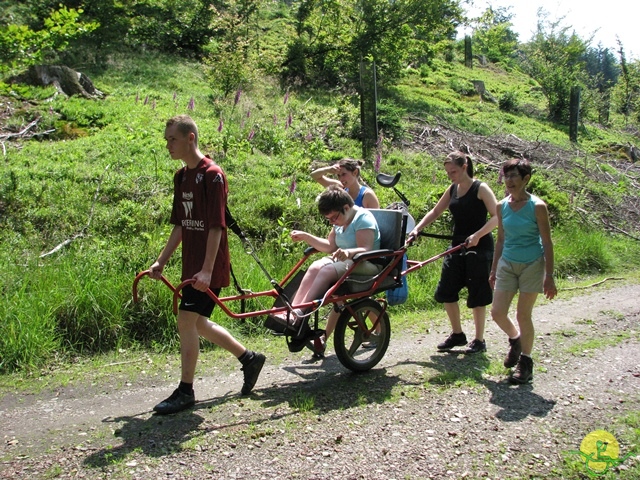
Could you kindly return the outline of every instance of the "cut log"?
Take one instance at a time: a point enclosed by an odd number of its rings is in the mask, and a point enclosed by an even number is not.
[[[479,94],[481,99],[485,101],[489,101],[493,103],[497,103],[497,101],[490,92],[486,90],[485,86],[484,81],[478,80],[472,80],[473,85],[475,91]]]
[[[103,98],[104,94],[94,86],[90,79],[82,73],[65,66],[53,65],[36,65],[30,67],[27,71],[9,79],[9,83],[21,83],[36,86],[47,86],[54,85],[58,92],[67,96],[78,95],[87,98]]]

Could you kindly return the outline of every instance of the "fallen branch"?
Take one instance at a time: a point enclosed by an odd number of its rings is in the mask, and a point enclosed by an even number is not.
[[[134,360],[117,362],[110,363],[104,366],[108,367],[117,366],[128,364],[137,363],[147,360],[143,358],[142,359],[138,359]]]
[[[15,137],[22,137],[26,135],[29,131],[32,128],[37,125],[37,124],[40,119],[41,118],[37,118],[31,122],[23,128],[20,132],[4,134],[0,135],[0,139],[5,140]]]
[[[98,183],[93,199],[87,223],[79,233],[68,239],[67,239],[59,244],[50,251],[45,253],[41,254],[39,258],[43,258],[52,254],[58,251],[64,247],[68,245],[78,238],[84,237],[90,226],[93,217],[95,206],[97,202],[100,189],[104,177],[104,173]],[[105,171],[109,169],[111,165],[106,165]]]
[[[607,277],[607,278],[589,285],[583,286],[579,286],[566,288],[562,288],[562,291],[568,291],[572,290],[585,289],[597,286],[607,281],[612,280],[624,280],[624,278],[622,277]]]
[[[42,254],[38,258],[43,258],[57,252],[58,251],[71,243],[76,239],[80,237],[83,237],[84,235],[83,233],[79,233],[68,239],[67,239],[59,244],[50,251]]]
[[[606,227],[616,231],[625,235],[635,240],[640,241],[640,238],[637,237],[619,228],[614,225],[610,224],[606,221],[603,218],[602,222]]]

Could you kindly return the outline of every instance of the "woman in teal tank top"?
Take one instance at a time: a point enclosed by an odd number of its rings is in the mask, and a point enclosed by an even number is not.
[[[553,276],[554,257],[549,218],[547,207],[542,200],[525,190],[531,178],[532,168],[527,160],[512,159],[503,164],[502,172],[508,196],[498,204],[497,212],[498,222],[498,231],[493,262],[489,280],[494,289],[494,297],[491,313],[493,319],[509,338],[510,348],[503,365],[508,368],[516,367],[510,378],[511,383],[521,384],[530,382],[533,377],[533,362],[531,358],[535,332],[532,319],[532,310],[539,293],[544,293],[548,299],[553,299],[557,292]],[[508,315],[512,300],[519,291],[516,316],[517,327]]]

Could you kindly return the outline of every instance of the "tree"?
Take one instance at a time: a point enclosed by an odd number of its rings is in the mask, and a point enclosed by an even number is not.
[[[263,0],[228,0],[218,9],[211,7],[215,14],[211,27],[214,33],[214,37],[208,48],[208,54],[205,60],[211,77],[214,88],[221,90],[224,96],[248,83],[252,75],[252,65],[249,58],[250,48],[253,42],[257,41],[257,35],[251,33],[250,28],[251,22],[258,12]]]
[[[483,55],[492,62],[509,62],[516,52],[518,45],[518,35],[511,29],[513,14],[509,12],[510,7],[506,8],[502,7],[495,9],[489,7],[481,16],[471,22],[473,29],[472,39],[475,51]]]
[[[283,83],[293,84],[297,83],[327,86],[338,86],[348,91],[357,92],[360,104],[360,135],[363,147],[363,158],[368,159],[378,136],[376,115],[377,103],[377,84],[394,81],[409,63],[418,62],[433,55],[433,45],[440,40],[451,38],[463,15],[457,0],[301,0],[297,11],[296,26],[297,37],[290,42],[282,74]]]
[[[298,7],[296,22],[297,37],[290,42],[283,70],[283,79],[290,83],[297,81],[312,84],[324,84],[354,87],[358,84],[360,62],[364,59],[376,62],[379,78],[391,81],[396,78],[409,62],[417,61],[432,49],[437,41],[451,37],[462,16],[462,12],[456,0],[335,0],[331,1],[301,0]]]
[[[166,52],[199,58],[204,54],[204,48],[216,34],[212,25],[217,13],[214,5],[227,2],[212,2],[208,0],[154,0],[152,1],[136,1],[126,4],[125,13],[129,19],[130,26],[125,37],[128,45],[149,47]],[[101,0],[92,0],[98,2]]]
[[[108,47],[120,48],[124,45],[136,48],[155,49],[188,56],[199,57],[214,34],[211,24],[216,13],[212,6],[223,8],[227,2],[222,0],[133,0],[124,2],[120,0],[25,0],[13,9],[14,15],[24,18],[24,24],[35,30],[43,30],[43,22],[55,8],[82,9],[84,19],[97,25],[90,35],[84,36],[82,48],[88,44],[102,49]]]
[[[5,3],[13,3],[11,10],[13,19],[12,23],[23,24],[34,30],[44,30],[44,23],[53,10],[64,8],[84,11],[82,17],[84,21],[96,24],[96,28],[83,37],[83,44],[90,44],[102,47],[111,43],[116,43],[121,46],[130,26],[129,18],[122,2],[118,0],[24,0],[18,3],[9,1]],[[74,41],[69,44],[73,46]]]
[[[0,28],[0,73],[4,73],[25,68],[51,59],[65,50],[71,41],[80,37],[96,29],[99,25],[94,22],[81,22],[79,19],[84,10],[69,9],[65,7],[60,7],[44,19],[42,29],[35,30],[26,25],[14,24],[9,24]]]
[[[598,114],[598,121],[602,124],[607,124],[609,121],[609,116],[611,101],[611,89],[616,85],[620,73],[620,69],[615,57],[608,49],[598,45],[597,49],[591,48],[587,49],[585,56],[585,65],[589,87],[593,90],[596,99],[595,101]]]
[[[550,119],[566,124],[568,120],[570,93],[572,86],[585,86],[585,70],[584,61],[587,45],[584,41],[573,32],[569,33],[572,27],[559,25],[562,19],[552,22],[547,22],[543,11],[539,10],[537,32],[529,43],[522,45],[520,61],[523,70],[539,83],[543,92],[547,99]]]
[[[630,63],[627,60],[622,43],[618,39],[618,53],[620,61],[620,65],[622,81],[618,83],[615,89],[614,94],[618,104],[618,112],[624,115],[627,121],[634,112],[637,114],[636,121],[640,122],[640,60],[636,60]]]

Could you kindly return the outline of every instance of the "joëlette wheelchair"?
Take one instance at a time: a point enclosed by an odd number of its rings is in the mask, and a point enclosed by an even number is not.
[[[325,332],[320,326],[332,307],[339,314],[334,333],[334,350],[339,361],[347,368],[356,372],[367,371],[379,363],[384,356],[389,344],[391,331],[388,307],[384,292],[402,286],[402,277],[446,255],[461,249],[463,245],[453,247],[424,261],[410,260],[406,262],[407,268],[403,270],[403,258],[410,243],[404,243],[408,222],[415,224],[405,209],[370,209],[377,221],[381,236],[380,249],[357,254],[353,258],[353,264],[322,298],[310,302],[293,305],[291,301],[305,272],[304,267],[308,260],[319,252],[311,247],[306,249],[303,256],[285,276],[281,281],[271,280],[272,289],[257,292],[245,291],[236,295],[219,297],[210,290],[206,292],[221,310],[228,316],[235,319],[242,319],[265,316],[265,326],[276,334],[285,337],[290,352],[298,352],[308,347],[316,357],[322,357],[324,349],[320,350],[316,341]],[[382,268],[376,276],[363,276],[352,273],[359,263],[365,260],[379,264]],[[244,312],[244,305],[249,299],[274,299],[272,308]],[[181,289],[195,281],[190,279],[174,287],[164,276],[160,279],[173,291],[173,310],[176,315]],[[228,224],[241,238],[264,272],[269,276],[235,222],[228,212]],[[295,325],[291,314],[294,308],[312,312]],[[150,272],[144,271],[137,275],[133,283],[133,300],[138,303],[138,282]],[[287,312],[287,322],[278,322],[272,315],[281,312]],[[231,309],[240,302],[240,311]]]

